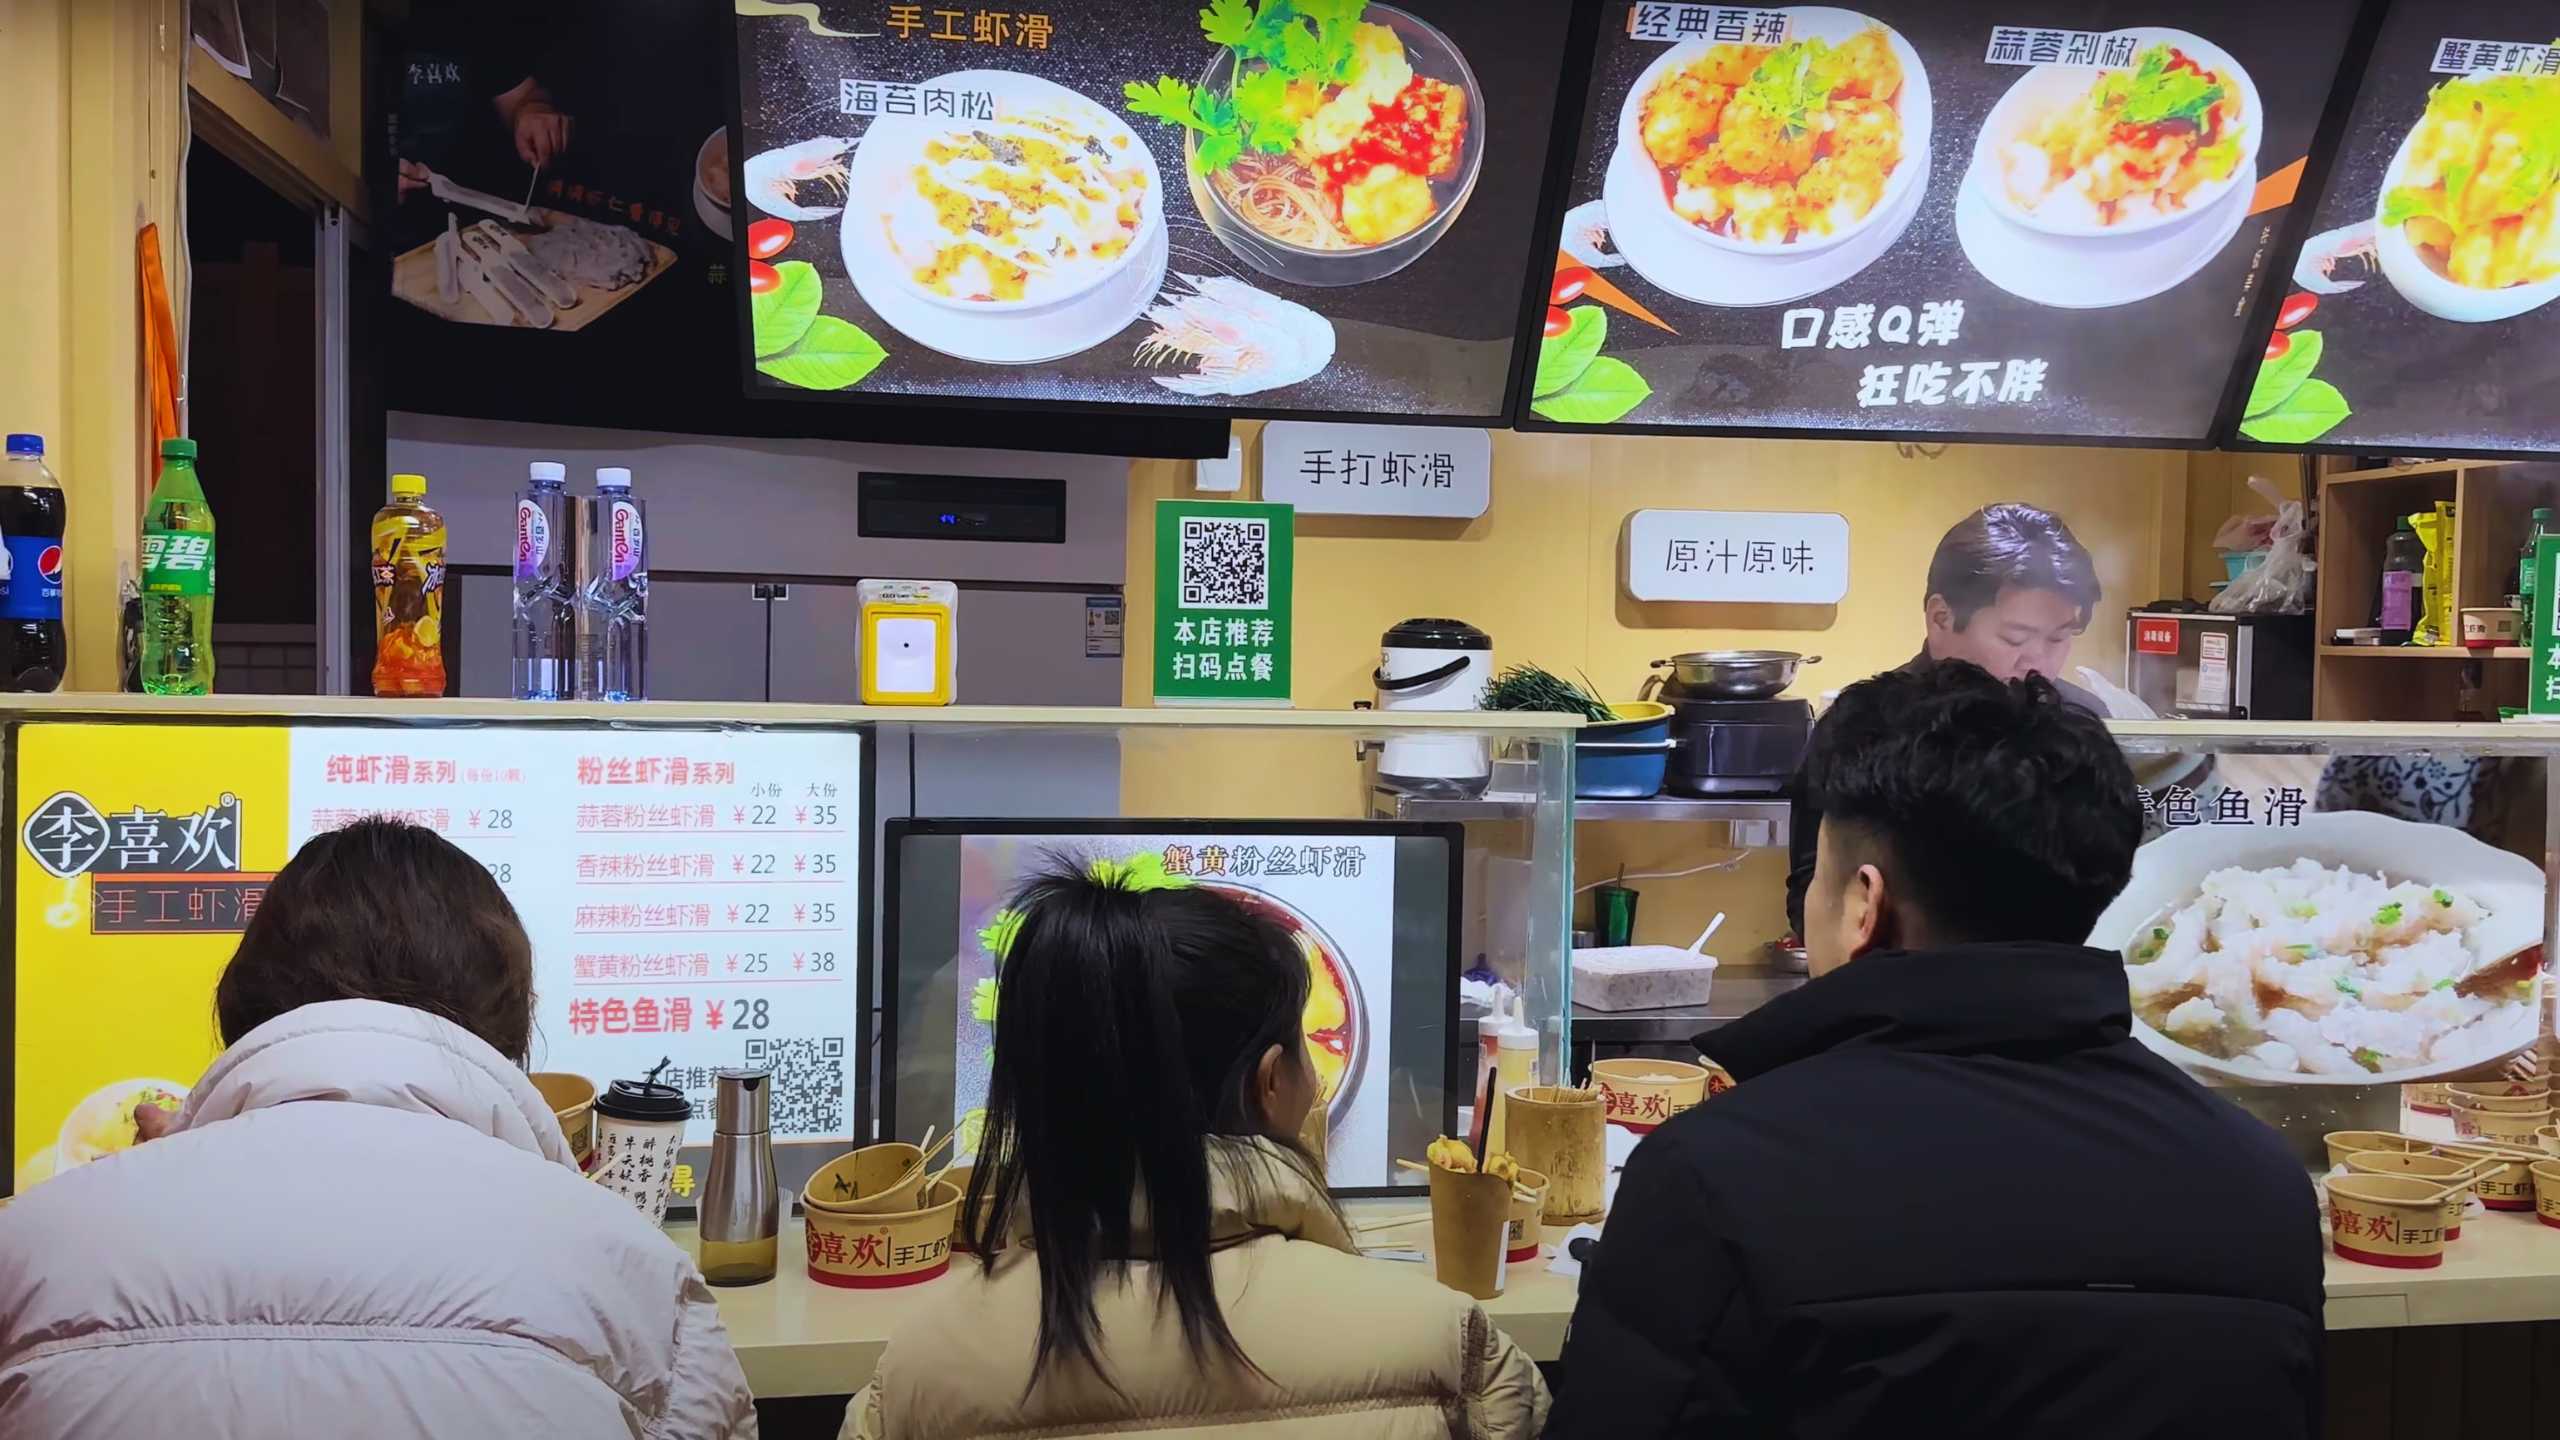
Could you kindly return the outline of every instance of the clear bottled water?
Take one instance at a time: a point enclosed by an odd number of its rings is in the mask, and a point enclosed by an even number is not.
[[[564,465],[557,462],[533,462],[516,507],[513,612],[513,693],[517,699],[560,700],[576,696],[577,618],[574,566],[576,532]]]
[[[647,591],[646,533],[642,503],[630,492],[631,472],[621,467],[597,470],[597,495],[592,507],[589,552],[592,573],[584,594],[581,640],[583,660],[580,697],[609,701],[633,701],[646,699]]]

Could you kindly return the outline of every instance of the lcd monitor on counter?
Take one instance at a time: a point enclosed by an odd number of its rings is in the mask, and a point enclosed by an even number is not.
[[[722,1066],[773,1069],[772,1128],[786,1188],[852,1143],[861,1096],[868,800],[866,735],[855,729],[744,731],[689,728],[465,727],[322,723],[172,724],[104,722],[21,723],[9,734],[11,971],[9,1157],[17,1189],[135,1143],[134,1108],[183,1096],[222,1047],[213,1024],[213,987],[276,873],[314,835],[381,814],[436,830],[489,869],[532,940],[535,1070],[571,1072],[603,1086],[659,1071],[694,1103],[680,1158],[699,1163],[710,1135],[713,1074]]]
[[[1867,11],[1811,6],[1768,8],[1611,0],[1604,15],[1560,232],[1545,250],[1556,270],[1520,422],[1523,428],[1834,434],[1842,431],[2195,444],[2208,438],[2234,377],[2242,341],[2358,14],[2353,0],[2292,0],[2262,5],[1877,0]]]
[[[1106,821],[893,820],[884,841],[882,1136],[913,1140],[956,1127],[963,1162],[976,1150],[1002,1002],[1001,953],[1012,935],[1007,904],[1034,875],[1057,868],[1123,867],[1152,883],[1213,886],[1291,930],[1312,968],[1305,1032],[1326,1113],[1329,1180],[1338,1194],[1380,1193],[1403,1181],[1394,1159],[1420,1155],[1432,1139],[1451,1130],[1463,1075],[1451,1086],[1459,960],[1462,829],[1456,825],[1391,822]]]
[[[2286,300],[2251,348],[2253,381],[2237,425],[2237,443],[2437,456],[2548,453],[2560,446],[2560,314],[2547,309],[2560,290],[2560,51],[2560,5],[2449,1],[2392,6],[2374,46],[2326,184],[2299,250],[2284,255]]]
[[[1547,0],[1309,0],[1147,5],[1061,0],[1028,14],[1009,9],[740,2],[736,22],[740,109],[732,183],[746,386],[758,398],[956,401],[1488,421],[1504,415],[1572,7]]]

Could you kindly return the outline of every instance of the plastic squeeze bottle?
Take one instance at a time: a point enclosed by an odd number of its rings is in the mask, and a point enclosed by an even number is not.
[[[1525,1023],[1525,997],[1515,996],[1512,1010],[1497,1033],[1496,1097],[1486,1143],[1486,1158],[1506,1151],[1507,1098],[1512,1089],[1537,1083],[1538,1033]]]

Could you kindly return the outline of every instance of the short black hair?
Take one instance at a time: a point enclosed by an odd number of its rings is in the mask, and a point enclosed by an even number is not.
[[[1924,598],[1943,597],[1951,609],[1954,629],[1963,630],[1978,611],[1996,602],[2003,588],[2040,589],[2059,593],[2076,604],[2082,628],[2088,625],[2103,594],[2092,557],[2060,519],[2049,512],[2018,502],[1984,506],[1953,526],[1940,540],[1929,567]]]
[[[1933,943],[2022,940],[2079,944],[2128,881],[2144,821],[2133,774],[2119,746],[2098,718],[2066,703],[2040,675],[2003,683],[1968,662],[1947,661],[1879,676],[1846,688],[1815,728],[1801,778],[1825,825],[1842,825],[1877,846],[1890,883],[1919,914]]]

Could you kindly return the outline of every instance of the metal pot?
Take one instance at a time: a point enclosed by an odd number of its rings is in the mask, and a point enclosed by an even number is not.
[[[1800,667],[1818,663],[1822,657],[1775,650],[1723,650],[1684,653],[1653,662],[1652,670],[1670,669],[1680,699],[1756,700],[1776,697],[1793,683]],[[1663,684],[1663,675],[1648,675],[1638,697],[1649,700]]]

